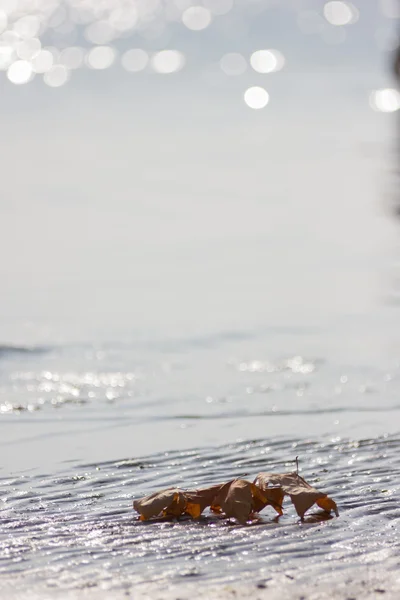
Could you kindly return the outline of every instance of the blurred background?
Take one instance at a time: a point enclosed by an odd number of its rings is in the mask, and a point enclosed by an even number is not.
[[[261,320],[281,324],[305,319],[319,322],[332,315],[364,312],[377,297],[371,286],[375,264],[388,249],[389,223],[381,218],[385,208],[385,170],[394,152],[395,121],[391,114],[400,108],[400,94],[396,89],[392,57],[398,45],[398,0],[385,0],[356,3],[315,0],[204,0],[203,4],[185,0],[104,1],[2,0],[0,11],[1,159],[2,173],[1,222],[2,340],[30,342],[102,338],[145,330],[177,332],[258,326]]]

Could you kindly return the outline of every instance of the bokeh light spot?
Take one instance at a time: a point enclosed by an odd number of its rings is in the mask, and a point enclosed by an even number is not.
[[[185,59],[184,55],[180,52],[176,50],[164,50],[157,53],[152,57],[151,64],[152,68],[158,73],[163,74],[168,74],[176,72],[182,69],[185,63]]]
[[[51,13],[48,23],[49,27],[55,29],[59,27],[68,22],[68,13],[66,7],[61,4],[57,7],[53,5],[53,9],[56,8]]]
[[[339,0],[333,0],[326,3],[324,7],[324,15],[326,19],[330,24],[338,26],[345,25],[353,23],[357,21],[359,16],[358,10],[352,4]]]
[[[7,70],[13,61],[15,56],[15,51],[13,47],[7,44],[3,44],[5,45],[0,45],[0,71],[2,71]]]
[[[20,42],[21,38],[15,31],[8,29],[1,36],[1,38],[0,43],[8,45],[14,47],[12,48],[16,48],[17,44]]]
[[[247,67],[247,63],[245,59],[241,54],[237,53],[227,53],[221,58],[220,63],[221,70],[228,76],[237,76],[242,75],[246,71]]]
[[[99,20],[101,21],[96,21],[87,26],[85,30],[85,37],[90,43],[95,44],[102,45],[107,44],[115,38],[115,30],[109,22],[105,20]]]
[[[147,65],[149,61],[149,57],[147,52],[143,50],[138,48],[139,49],[131,49],[124,53],[121,58],[121,63],[124,69],[129,72],[138,72],[143,70]]]
[[[22,40],[18,43],[16,48],[18,57],[25,60],[29,60],[33,58],[38,55],[41,49],[41,41],[37,38],[31,38]]]
[[[258,86],[254,86],[247,89],[244,95],[244,100],[247,105],[248,106],[253,109],[262,109],[268,104],[269,100],[269,95],[267,91],[263,88]]]
[[[2,8],[7,14],[10,14],[16,11],[17,5],[18,0],[1,0]]]
[[[73,46],[66,48],[61,52],[59,60],[62,65],[71,70],[80,68],[84,62],[84,58],[85,52],[83,48],[78,46]]]
[[[125,32],[130,30],[134,28],[138,20],[138,12],[135,6],[129,5],[129,3],[122,6],[115,8],[111,13],[109,19],[110,24],[116,31],[121,32]]]
[[[44,74],[44,81],[48,86],[53,87],[60,87],[64,85],[68,81],[69,77],[69,72],[67,68],[63,65],[56,65]]]
[[[100,70],[106,69],[110,67],[114,62],[116,55],[115,49],[110,46],[98,46],[91,49],[88,53],[86,59],[88,66],[93,69]]]
[[[206,28],[210,25],[212,17],[210,10],[204,7],[200,6],[193,6],[188,8],[183,12],[182,17],[182,21],[187,28],[194,31],[198,31],[202,30]]]
[[[7,76],[10,82],[17,84],[23,84],[27,83],[31,80],[34,75],[31,63],[25,60],[17,60],[11,64],[7,71]]]
[[[25,38],[36,37],[39,31],[41,26],[41,22],[38,16],[32,15],[26,15],[18,19],[14,24],[13,29],[21,38]]]
[[[8,21],[8,18],[6,13],[4,10],[0,9],[0,34],[6,29]]]
[[[370,105],[375,111],[389,113],[394,112],[400,109],[400,92],[396,89],[388,88],[373,91],[370,95]]]
[[[281,70],[283,68],[285,61],[284,57],[280,51],[274,50],[258,50],[251,55],[250,60],[251,65],[254,70],[260,73],[269,73]]]
[[[53,54],[49,50],[43,49],[32,60],[32,66],[35,73],[44,73],[52,68],[54,61]]]

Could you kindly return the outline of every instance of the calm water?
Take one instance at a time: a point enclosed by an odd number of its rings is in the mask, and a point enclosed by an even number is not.
[[[109,23],[84,33],[60,14],[43,36],[42,47],[85,47],[87,65],[73,71],[64,55],[51,50],[59,67],[18,86],[12,82],[38,67],[33,58],[0,74],[2,144],[0,149],[2,196],[0,202],[0,596],[76,594],[90,588],[131,593],[138,585],[194,582],[267,581],[270,571],[302,581],[334,571],[351,574],[356,567],[398,569],[400,406],[400,339],[398,333],[398,231],[387,210],[393,190],[390,176],[396,129],[393,111],[397,102],[385,48],[393,47],[397,21],[392,3],[331,3],[324,13],[319,3],[221,2],[210,24],[196,31],[209,12],[188,12],[180,25],[161,11],[142,28],[122,35],[115,15],[109,18],[116,38],[100,55],[90,47],[110,30]],[[200,522],[142,524],[134,519],[132,499],[170,485],[201,486],[239,476],[253,478],[260,470],[290,471],[299,454],[302,475],[337,500],[341,518],[299,524],[291,506],[278,524],[267,509],[261,526],[234,527],[206,515]],[[278,50],[285,59],[276,73],[259,73],[251,67],[251,54],[266,47]],[[178,73],[161,74],[159,50],[178,49],[185,61]],[[267,106],[252,110],[245,92],[256,85],[270,94]],[[142,72],[126,72],[142,54],[124,56],[132,47],[147,53],[149,62]],[[19,41],[0,32],[3,48]],[[187,2],[165,4],[185,13]],[[18,47],[20,53],[33,50],[37,41]],[[34,25],[34,21],[17,25],[19,33]]]

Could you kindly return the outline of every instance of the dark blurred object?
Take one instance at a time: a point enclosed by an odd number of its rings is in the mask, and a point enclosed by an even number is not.
[[[394,71],[397,78],[400,79],[400,46],[397,50],[394,63]]]

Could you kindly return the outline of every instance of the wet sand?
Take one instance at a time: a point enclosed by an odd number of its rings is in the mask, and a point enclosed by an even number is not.
[[[250,594],[259,599],[280,597],[313,599],[326,598],[376,598],[381,594],[394,599],[399,589],[398,529],[400,524],[398,497],[400,487],[399,440],[395,435],[375,439],[346,441],[253,440],[224,446],[156,454],[147,457],[92,464],[72,464],[56,474],[28,473],[1,478],[2,502],[0,533],[0,597],[8,600],[91,597],[172,599],[207,598],[226,599]],[[268,507],[261,512],[262,522],[251,526],[239,526],[205,513],[200,520],[140,522],[132,509],[132,500],[169,485],[191,488],[228,479],[228,475],[254,477],[260,470],[289,471],[293,463],[281,459],[295,452],[302,457],[301,474],[311,483],[334,498],[340,510],[340,518],[324,519],[313,509],[301,524],[290,502],[284,503],[284,515],[278,520]]]
[[[254,600],[280,600],[284,598],[291,600],[375,600],[379,598],[386,600],[397,600],[400,596],[400,574],[398,569],[389,570],[378,567],[361,567],[352,576],[338,572],[332,572],[316,579],[288,574],[276,577],[272,574],[264,580],[243,584],[237,583],[208,586],[200,586],[195,582],[182,586],[168,586],[154,585],[140,586],[122,591],[111,591],[104,589],[81,589],[78,596],[85,600],[104,600],[111,598],[118,600],[126,599],[145,600],[235,600],[249,596]],[[11,583],[2,585],[0,581],[0,592],[3,600],[76,600],[76,592],[59,591],[46,589],[15,591]]]

